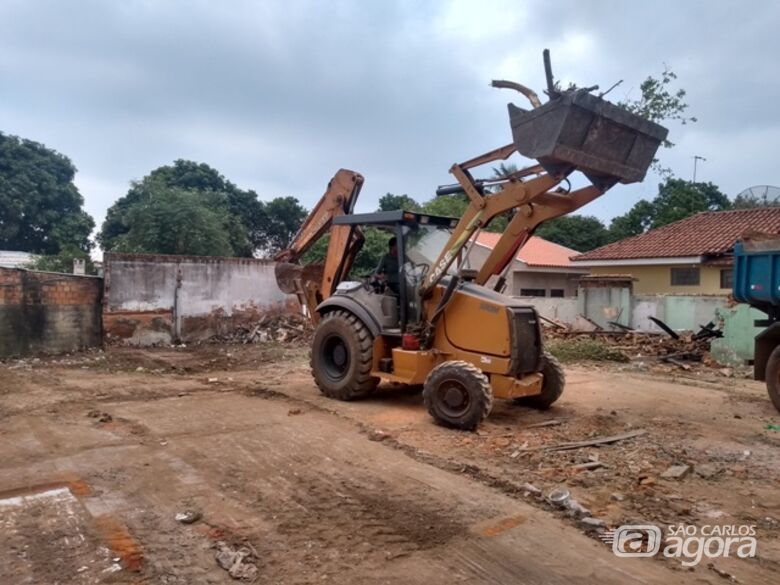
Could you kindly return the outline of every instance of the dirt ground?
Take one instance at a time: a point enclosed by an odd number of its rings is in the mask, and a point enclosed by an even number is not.
[[[426,413],[419,394],[403,388],[384,387],[371,399],[344,404],[321,397],[310,379],[305,348],[267,344],[94,351],[64,357],[10,361],[0,365],[0,583],[140,583],[191,584],[248,581],[263,583],[660,583],[778,583],[780,573],[780,433],[766,426],[780,423],[760,383],[714,375],[685,378],[633,372],[630,366],[567,365],[567,389],[561,401],[544,413],[500,402],[478,433],[464,433],[435,426]],[[552,507],[544,496],[561,486],[608,527],[629,524],[755,525],[758,544],[757,558],[706,558],[694,568],[683,567],[678,559],[619,559],[580,518]],[[550,452],[546,446],[642,430],[645,434],[604,446]],[[671,465],[690,465],[690,471],[679,480],[661,477]]]

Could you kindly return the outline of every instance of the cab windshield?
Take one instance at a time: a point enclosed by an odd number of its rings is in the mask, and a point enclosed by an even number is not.
[[[403,239],[405,248],[403,272],[408,306],[407,315],[409,322],[418,322],[422,316],[422,301],[419,290],[428,272],[439,256],[452,234],[452,230],[448,227],[419,224],[414,226],[405,226]],[[453,265],[448,270],[449,275],[456,273]]]

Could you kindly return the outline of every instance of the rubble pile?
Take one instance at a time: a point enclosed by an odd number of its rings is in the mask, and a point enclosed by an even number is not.
[[[308,343],[313,332],[311,324],[303,314],[281,313],[279,314],[265,314],[256,321],[243,324],[227,334],[214,337],[212,341],[247,344],[252,343],[274,342],[285,343]]]
[[[547,328],[544,335],[548,339],[590,338],[598,340],[614,349],[622,351],[630,359],[651,357],[698,361],[702,361],[708,356],[709,348],[709,340],[693,339],[691,333],[681,334],[678,339],[662,334],[632,331],[628,332],[604,331],[584,332]]]
[[[271,341],[282,343],[300,343],[304,344],[310,341],[313,330],[310,322],[305,315],[294,313],[265,314],[254,323],[249,323],[239,326],[228,334],[219,336],[218,340],[233,343],[261,343]]]
[[[664,323],[659,321],[662,332],[641,332],[624,327],[616,326],[614,330],[597,329],[588,331],[573,330],[557,322],[545,322],[544,333],[547,340],[587,339],[596,340],[613,351],[619,352],[625,357],[625,361],[650,360],[670,364],[684,370],[690,369],[692,364],[702,364],[709,367],[721,367],[710,355],[710,341],[723,335],[711,323],[700,328],[699,332],[685,331],[672,331]]]

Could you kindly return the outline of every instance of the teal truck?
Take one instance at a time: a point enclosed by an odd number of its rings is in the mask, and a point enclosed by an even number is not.
[[[755,326],[765,328],[755,337],[754,360],[754,378],[766,382],[770,398],[776,409],[780,412],[780,234],[766,235],[762,234],[744,238],[735,244],[734,257],[733,295],[736,300],[750,305],[767,314],[767,319],[756,320]]]

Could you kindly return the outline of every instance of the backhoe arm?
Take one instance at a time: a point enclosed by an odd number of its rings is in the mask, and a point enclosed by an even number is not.
[[[316,306],[330,296],[339,282],[348,272],[363,242],[362,232],[350,226],[333,226],[333,218],[352,213],[364,181],[363,176],[350,170],[340,169],[328,184],[328,188],[293,238],[290,246],[275,256],[277,262],[275,270],[277,283],[282,291],[295,294],[314,322],[318,319]],[[304,267],[299,264],[300,257],[328,232],[330,236],[325,264]]]
[[[326,191],[307,217],[293,238],[288,248],[278,253],[275,257],[275,261],[297,262],[304,253],[326,233],[331,226],[332,220],[337,216],[352,213],[356,201],[364,181],[363,175],[346,169],[340,169],[330,181]]]

